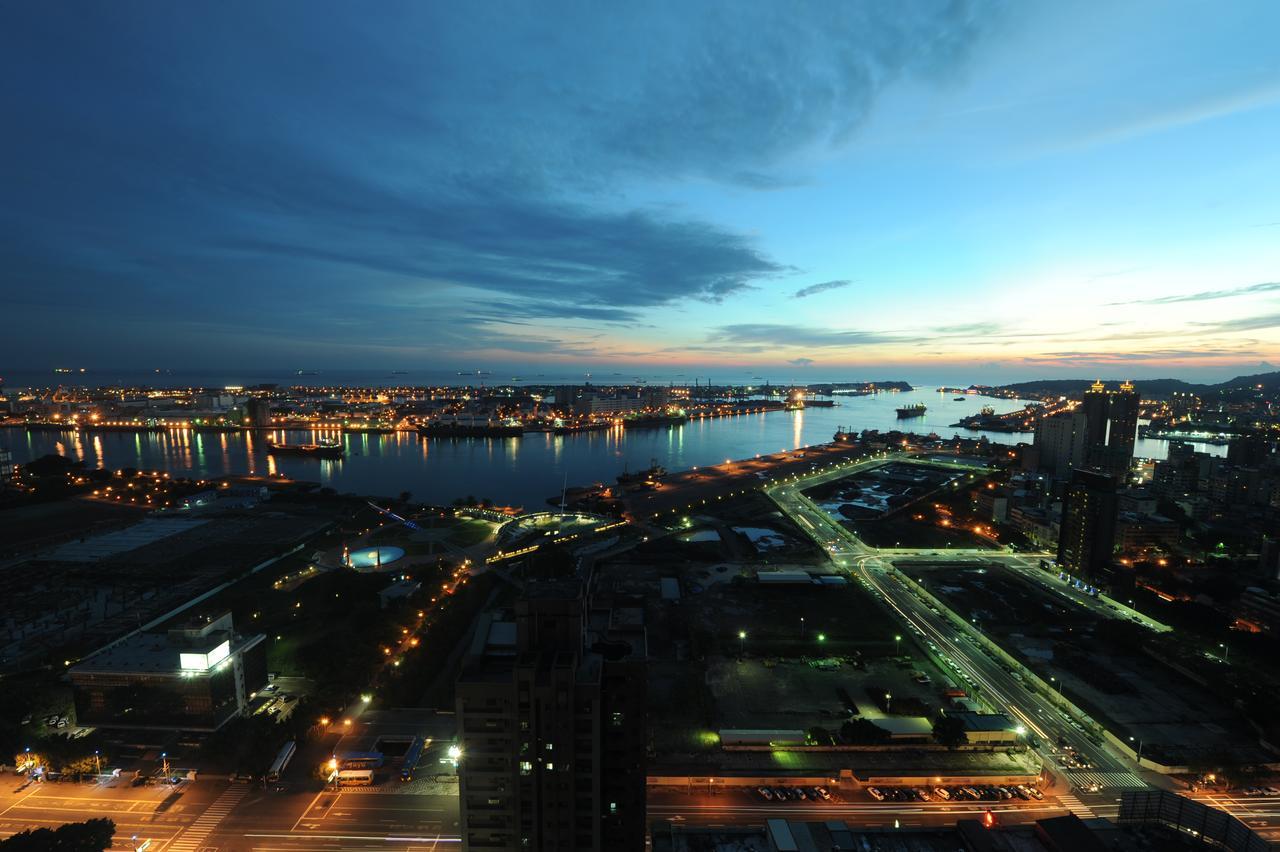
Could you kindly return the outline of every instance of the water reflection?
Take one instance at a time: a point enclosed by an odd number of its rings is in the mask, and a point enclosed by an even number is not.
[[[532,509],[541,509],[547,497],[558,496],[566,475],[570,486],[611,481],[624,469],[640,470],[654,461],[674,471],[829,441],[837,428],[889,430],[900,427],[894,408],[922,400],[929,406],[928,423],[912,424],[914,430],[976,437],[981,434],[947,426],[986,403],[1006,412],[1022,406],[1017,401],[971,400],[959,402],[927,392],[840,399],[839,406],[699,420],[671,428],[625,430],[620,425],[604,431],[562,436],[544,433],[497,440],[425,439],[414,433],[366,434],[324,430],[221,433],[214,453],[211,434],[183,432],[157,433],[28,433],[24,430],[0,429],[0,444],[11,447],[19,464],[54,452],[101,466],[167,470],[176,476],[198,477],[266,472],[329,485],[341,492],[392,496],[406,490],[423,500],[444,503],[469,493]],[[304,443],[341,438],[349,453],[343,462],[265,453],[265,439]],[[1166,443],[1139,439],[1137,454],[1162,459],[1168,449]],[[1029,435],[987,434],[992,441],[1009,444],[1031,440]],[[1207,451],[1224,456],[1225,447],[1212,447]]]

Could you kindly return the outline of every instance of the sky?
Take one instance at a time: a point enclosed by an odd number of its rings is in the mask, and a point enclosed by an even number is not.
[[[1104,376],[1215,379],[1276,369],[1280,349],[1280,3],[1259,2],[765,2],[533,3],[165,2],[77,3],[49,0],[0,10],[0,186],[0,371],[61,366],[556,370],[772,374],[789,378],[983,381]]]

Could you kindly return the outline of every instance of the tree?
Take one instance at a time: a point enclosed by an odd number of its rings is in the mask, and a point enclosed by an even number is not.
[[[64,824],[55,830],[44,828],[24,831],[0,842],[1,852],[102,852],[111,846],[116,827],[112,819],[96,818],[85,822]]]
[[[878,745],[888,742],[891,736],[889,732],[866,719],[851,719],[843,723],[840,730],[841,739],[846,743],[857,745]]]
[[[951,750],[967,742],[967,738],[963,721],[959,718],[942,713],[935,719],[933,727],[933,739]]]

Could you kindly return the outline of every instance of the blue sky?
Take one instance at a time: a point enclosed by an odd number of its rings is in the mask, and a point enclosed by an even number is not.
[[[0,254],[6,322],[0,366],[37,370],[68,363],[122,367],[304,366],[308,367],[681,370],[969,381],[1072,375],[1221,377],[1270,369],[1280,355],[1280,5],[1268,2],[540,3],[423,4],[263,3],[178,4],[142,1],[118,4],[27,3],[2,12],[5,132],[0,135]]]

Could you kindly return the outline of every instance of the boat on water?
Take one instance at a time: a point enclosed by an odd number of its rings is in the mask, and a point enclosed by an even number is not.
[[[581,422],[560,422],[553,426],[552,431],[554,435],[570,435],[584,432],[601,431],[607,430],[614,425],[611,421],[594,420]]]
[[[656,462],[656,459],[651,459],[651,467],[634,473],[626,471],[616,477],[618,483],[623,486],[652,485],[667,474],[667,470]]]
[[[896,409],[897,419],[909,419],[924,416],[927,410],[927,406],[923,403],[918,403],[913,405],[901,407]]]
[[[322,458],[341,458],[345,452],[341,442],[322,442],[302,444],[295,444],[267,441],[268,454],[275,455],[295,455]]]
[[[495,418],[480,416],[457,416],[446,418],[441,418],[418,424],[418,434],[429,437],[468,438],[521,438],[525,430],[521,422],[513,418]]]
[[[622,423],[628,428],[660,427],[664,426],[679,425],[687,422],[689,418],[688,414],[682,411],[671,411],[673,412],[641,413],[624,416]]]
[[[953,401],[965,401],[966,398],[962,396],[958,396],[953,398]]]

